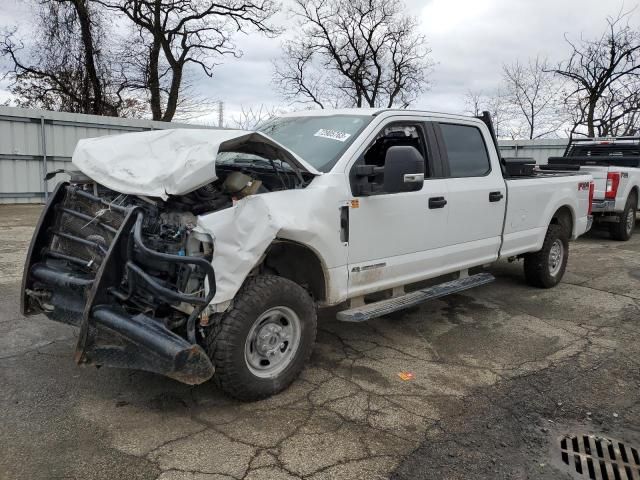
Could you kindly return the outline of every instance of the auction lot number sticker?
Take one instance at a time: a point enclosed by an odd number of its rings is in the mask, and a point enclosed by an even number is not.
[[[329,129],[320,129],[313,135],[316,137],[320,137],[334,140],[342,142],[346,141],[351,135],[347,133]]]

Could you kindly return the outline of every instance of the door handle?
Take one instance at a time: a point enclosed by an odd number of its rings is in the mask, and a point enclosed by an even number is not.
[[[490,192],[489,195],[489,201],[492,202],[497,202],[501,200],[504,196],[500,191],[495,191],[497,192]]]
[[[428,205],[429,205],[429,209],[433,209],[442,208],[448,203],[444,197],[431,197],[433,198],[429,198]]]

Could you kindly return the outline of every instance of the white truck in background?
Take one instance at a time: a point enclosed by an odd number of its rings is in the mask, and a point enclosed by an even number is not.
[[[525,280],[535,287],[552,288],[562,279],[567,263],[570,242],[590,229],[592,177],[582,172],[521,171],[500,158],[488,113],[483,119],[411,110],[350,109],[295,112],[271,119],[256,132],[229,130],[166,130],[82,140],[72,159],[79,172],[57,187],[40,219],[27,256],[22,287],[22,313],[27,316],[43,313],[51,319],[80,327],[75,357],[77,363],[154,371],[193,385],[213,378],[226,394],[245,401],[263,398],[285,389],[301,371],[315,343],[317,307],[345,305],[337,315],[341,321],[363,321],[492,281],[490,273],[469,271],[502,259],[524,259]]]
[[[636,220],[636,212],[639,206],[640,194],[640,137],[619,137],[615,138],[582,139],[570,141],[563,157],[550,157],[547,164],[564,169],[579,167],[580,171],[592,174],[595,187],[593,198],[592,212],[596,223],[606,224],[613,239],[621,241],[628,241],[633,234]]]

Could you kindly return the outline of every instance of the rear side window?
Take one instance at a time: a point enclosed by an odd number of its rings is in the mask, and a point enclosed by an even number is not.
[[[440,123],[439,124],[445,143],[451,177],[476,177],[486,175],[490,170],[490,163],[486,147],[481,133],[478,128],[470,126]]]

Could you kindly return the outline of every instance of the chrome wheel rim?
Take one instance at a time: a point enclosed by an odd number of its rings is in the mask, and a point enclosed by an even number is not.
[[[563,260],[564,252],[564,245],[560,239],[556,239],[552,245],[549,254],[549,272],[551,276],[556,276],[559,272],[561,268]]]
[[[268,310],[258,317],[249,331],[245,344],[245,358],[246,364],[251,373],[260,378],[273,378],[280,374],[292,361],[299,346],[301,335],[301,323],[299,317],[291,308],[279,306]]]
[[[626,224],[626,232],[629,236],[633,230],[635,225],[635,211],[632,209],[630,209],[627,215]]]

